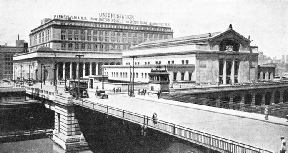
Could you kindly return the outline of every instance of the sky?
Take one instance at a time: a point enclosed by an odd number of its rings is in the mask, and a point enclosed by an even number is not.
[[[6,43],[10,46],[14,46],[18,35],[27,42],[29,42],[29,34],[31,30],[39,26],[43,18],[53,18],[54,15],[71,15],[93,17],[98,17],[98,13],[113,13],[127,15],[134,15],[135,20],[142,21],[162,23],[169,23],[174,32],[173,38],[205,33],[224,31],[228,28],[229,24],[233,24],[233,29],[245,37],[249,37],[253,40],[251,44],[259,47],[258,50],[270,57],[275,57],[280,58],[284,55],[288,55],[288,0],[0,0],[0,46]]]

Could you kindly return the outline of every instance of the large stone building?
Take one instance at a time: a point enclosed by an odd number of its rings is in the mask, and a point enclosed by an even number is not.
[[[100,13],[98,18],[91,18],[75,16],[55,15],[53,19],[45,19],[41,21],[41,25],[31,31],[30,36],[30,48],[29,53],[14,56],[15,68],[20,69],[21,66],[23,71],[16,73],[16,77],[19,77],[22,73],[25,79],[31,78],[35,80],[40,80],[42,75],[42,80],[52,81],[54,79],[54,75],[53,69],[56,69],[56,75],[59,80],[78,78],[78,67],[79,69],[79,75],[84,78],[93,75],[101,75],[102,73],[101,65],[120,65],[122,62],[122,50],[129,50],[131,46],[135,45],[142,42],[154,40],[173,38],[173,32],[169,25],[167,24],[150,23],[141,21],[135,21],[134,16],[130,15],[125,15],[105,13]],[[75,55],[83,55],[80,60]]]
[[[112,82],[120,81],[125,82],[130,81],[130,73],[134,78],[134,82],[143,82],[147,83],[155,78],[151,76],[152,70],[155,71],[155,69],[167,71],[170,75],[169,76],[170,84],[182,82],[189,82],[199,84],[223,84],[250,83],[258,80],[258,47],[250,45],[251,40],[234,31],[231,24],[228,29],[223,32],[217,32],[163,40],[149,42],[145,42],[135,46],[132,51],[127,51],[123,52],[123,65],[108,66],[104,65],[105,73]],[[134,73],[131,72],[131,65],[134,65]],[[272,77],[275,74],[271,74]]]
[[[21,53],[24,53],[28,51],[28,43],[27,43],[23,40],[19,40],[19,36],[18,35],[18,40],[16,40],[16,46],[14,46],[0,45],[0,80],[6,79],[8,80],[12,80],[13,78],[13,71],[17,71],[21,69],[13,69],[13,55]]]

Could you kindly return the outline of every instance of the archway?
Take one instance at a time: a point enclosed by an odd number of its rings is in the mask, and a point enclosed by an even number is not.
[[[120,62],[117,62],[116,65],[120,65]]]
[[[288,102],[288,91],[286,89],[283,94],[283,103],[284,103]]]
[[[260,106],[262,102],[262,94],[258,93],[257,95],[256,93],[255,100],[255,105],[259,105]]]
[[[280,102],[280,92],[278,91],[276,91],[274,95],[274,103],[277,104]]]
[[[272,97],[270,92],[267,92],[265,95],[265,105],[270,105],[271,103],[270,104],[271,98]]]
[[[111,62],[110,65],[115,65],[115,62]]]
[[[246,94],[244,98],[244,104],[249,105],[251,105],[252,101],[252,95],[250,94]]]

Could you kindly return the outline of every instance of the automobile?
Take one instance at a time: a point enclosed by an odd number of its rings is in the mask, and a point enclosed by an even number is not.
[[[87,98],[89,97],[88,92],[88,81],[86,80],[80,80],[79,83],[79,93],[80,93],[79,97],[83,98]],[[69,85],[68,90],[71,96],[72,95],[74,97],[78,97],[78,80],[71,80],[73,81],[69,81]]]
[[[105,90],[96,90],[96,93],[95,94],[97,98],[104,99],[108,99],[108,95],[106,93],[105,95]]]
[[[280,76],[275,76],[273,79],[273,81],[278,82],[282,81],[281,80]]]

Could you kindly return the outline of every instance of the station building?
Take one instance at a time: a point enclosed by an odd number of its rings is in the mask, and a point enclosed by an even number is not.
[[[166,39],[173,38],[173,32],[168,23],[153,23],[140,21],[136,21],[133,15],[126,15],[106,13],[100,13],[99,17],[93,18],[78,16],[55,15],[53,19],[46,18],[41,21],[41,25],[32,30],[30,34],[30,45],[29,52],[19,55],[13,57],[15,69],[20,70],[15,72],[15,79],[18,77],[23,76],[24,80],[30,78],[34,80],[40,80],[41,78],[51,82],[56,74],[58,80],[70,79],[74,79],[78,78],[78,67],[79,69],[79,77],[87,78],[92,75],[101,75],[103,71],[101,68],[102,65],[122,65],[122,50],[130,50],[132,46],[147,41]],[[83,55],[79,60],[76,55]]]
[[[115,82],[127,82],[134,78],[134,82],[141,82],[148,83],[155,80],[155,69],[169,74],[169,83],[172,87],[174,83],[189,83],[201,85],[209,84],[212,85],[239,84],[258,82],[260,71],[258,74],[258,47],[250,45],[251,41],[249,37],[247,38],[236,32],[230,24],[228,29],[222,32],[216,32],[177,38],[145,42],[133,47],[133,50],[123,51],[122,61],[123,65],[107,65],[103,66],[105,70],[105,75],[108,75],[108,80]],[[269,68],[262,68],[260,69],[266,72],[267,78],[272,79],[276,72]],[[161,81],[161,77],[156,77],[156,80]],[[263,72],[261,72],[261,80],[263,80]]]

